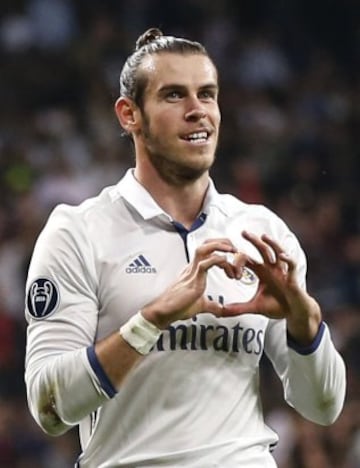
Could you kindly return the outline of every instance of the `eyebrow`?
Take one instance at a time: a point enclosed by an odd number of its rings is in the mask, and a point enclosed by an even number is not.
[[[187,90],[187,86],[177,83],[171,83],[166,85],[165,85],[160,88],[157,93],[159,95],[163,95],[170,91],[176,90],[183,91],[183,92]],[[203,85],[199,87],[199,90],[212,90],[217,92],[219,90],[219,86],[217,84],[213,83],[209,83]]]

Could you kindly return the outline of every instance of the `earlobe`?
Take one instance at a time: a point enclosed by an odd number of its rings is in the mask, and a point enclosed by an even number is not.
[[[133,133],[136,129],[136,112],[134,104],[129,98],[123,97],[119,97],[115,104],[115,112],[120,124],[124,130],[128,133]]]

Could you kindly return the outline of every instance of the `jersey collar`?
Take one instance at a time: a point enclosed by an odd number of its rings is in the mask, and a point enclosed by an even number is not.
[[[164,215],[171,220],[170,216],[158,205],[151,195],[136,179],[134,175],[134,169],[130,168],[124,176],[114,188],[110,195],[114,201],[120,197],[125,200],[146,220],[159,216]],[[209,185],[203,205],[202,212],[208,215],[211,207],[214,206],[221,210],[224,214],[228,214],[220,195],[217,191],[212,180],[209,177]]]

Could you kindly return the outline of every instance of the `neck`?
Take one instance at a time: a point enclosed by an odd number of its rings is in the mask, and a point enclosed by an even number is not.
[[[159,206],[176,221],[181,223],[188,229],[198,216],[200,212],[208,186],[208,172],[206,172],[196,180],[182,185],[174,185],[167,182],[160,177],[156,170],[151,164],[147,164],[145,168],[144,165],[137,165],[135,169],[135,177],[147,190],[152,196]]]

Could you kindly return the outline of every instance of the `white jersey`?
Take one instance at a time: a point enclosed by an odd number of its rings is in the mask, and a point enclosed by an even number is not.
[[[99,364],[94,351],[94,343],[117,330],[141,308],[163,292],[175,279],[193,257],[196,248],[208,238],[228,237],[242,250],[253,256],[259,255],[249,243],[240,237],[243,229],[259,234],[266,233],[276,239],[297,262],[298,281],[305,288],[306,261],[304,255],[295,237],[277,216],[262,206],[245,204],[231,196],[218,194],[211,181],[202,211],[189,231],[172,220],[156,203],[129,171],[116,186],[106,188],[98,197],[88,200],[76,207],[61,205],[54,210],[37,242],[29,270],[27,285],[26,316],[29,324],[26,359],[26,380],[30,410],[44,431],[57,435],[79,424],[82,452],[77,465],[84,468],[137,467],[188,467],[255,468],[276,466],[269,450],[277,443],[277,436],[264,422],[259,395],[259,362],[263,353],[267,354],[283,384],[285,400],[305,417],[321,424],[331,423],[341,411],[345,390],[344,363],[333,346],[327,326],[323,323],[312,345],[300,349],[286,334],[285,320],[272,320],[262,315],[250,314],[228,318],[218,318],[206,312],[188,320],[175,322],[163,332],[153,349],[127,377],[119,389],[115,389]],[[206,294],[212,299],[223,303],[248,301],[257,290],[257,277],[247,269],[240,280],[229,280],[220,268],[209,270]]]

